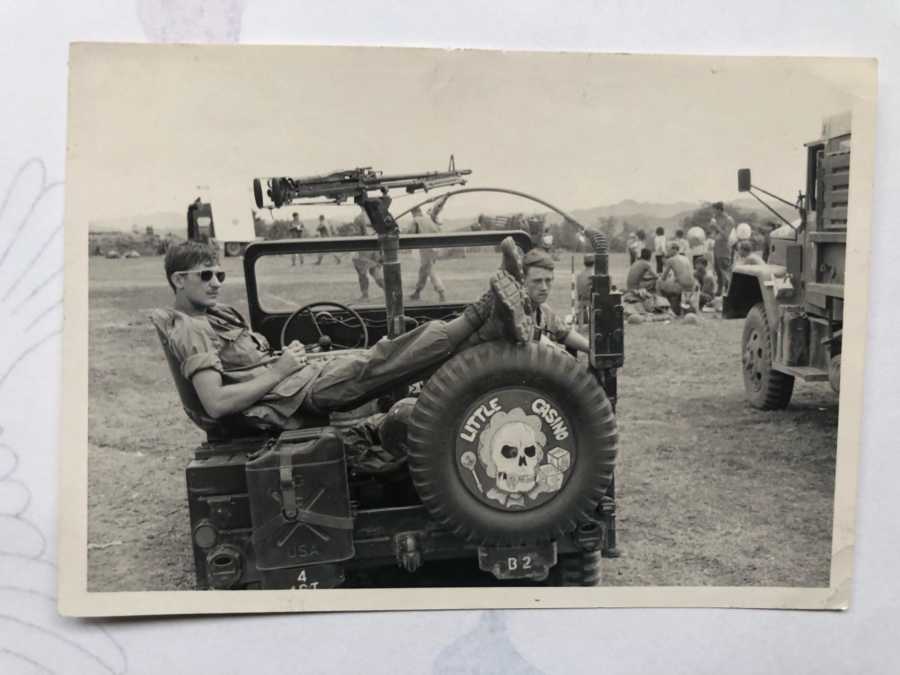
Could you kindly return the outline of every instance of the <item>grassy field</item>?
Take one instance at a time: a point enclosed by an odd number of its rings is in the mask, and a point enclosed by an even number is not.
[[[673,322],[626,326],[626,361],[619,383],[620,458],[617,471],[620,558],[605,562],[606,585],[828,586],[829,575],[838,403],[826,384],[798,384],[790,408],[780,412],[760,412],[744,403],[739,354],[742,321],[724,321],[705,313],[699,326]],[[114,260],[91,258],[90,271],[88,583],[90,590],[157,590],[194,588],[184,474],[191,450],[205,438],[183,414],[155,333],[146,318],[149,309],[171,304],[172,294],[165,282],[161,258]],[[359,295],[355,273],[346,257],[338,266],[332,257],[317,267],[309,256],[294,268],[287,258],[260,268],[262,299],[274,309],[323,298],[347,302]],[[498,262],[493,254],[439,262],[450,300],[473,300],[485,287],[485,278]],[[240,259],[224,259],[229,278],[220,300],[246,311]],[[551,303],[562,314],[569,310],[570,257],[561,259]],[[407,293],[418,262],[411,256],[403,258]],[[626,256],[613,257],[613,278],[624,282]],[[422,299],[435,298],[430,288]]]

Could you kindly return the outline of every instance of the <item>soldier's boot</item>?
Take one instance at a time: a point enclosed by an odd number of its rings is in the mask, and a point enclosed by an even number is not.
[[[516,343],[523,343],[529,341],[532,337],[534,329],[534,323],[527,311],[527,297],[521,284],[508,272],[501,270],[493,275],[490,280],[490,286],[494,298],[492,315],[487,321],[498,321],[502,324],[505,335]]]
[[[501,261],[501,269],[511,275],[514,279],[520,283],[524,283],[524,272],[522,266],[523,253],[512,237],[507,237],[500,243]]]

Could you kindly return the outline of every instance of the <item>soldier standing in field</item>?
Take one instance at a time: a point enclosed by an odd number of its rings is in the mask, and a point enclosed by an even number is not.
[[[290,238],[299,239],[305,237],[305,229],[304,224],[300,221],[298,212],[294,212],[292,215],[292,221],[288,230]],[[301,265],[305,262],[302,254],[291,254],[291,262],[292,266],[296,266],[298,257]]]
[[[383,289],[384,285],[382,267],[383,263],[380,251],[357,251],[352,258],[352,263],[357,273],[361,295],[359,300],[369,300],[369,275],[373,279],[378,287]],[[361,236],[367,236],[367,226],[370,226],[370,222],[365,212],[361,212],[353,221],[357,234]]]
[[[710,224],[715,236],[714,253],[715,274],[717,281],[717,296],[726,294],[730,283],[732,262],[732,248],[731,236],[735,227],[735,221],[730,215],[724,212],[724,206],[722,202],[715,202],[713,206],[713,214]]]
[[[445,288],[434,267],[438,257],[438,251],[434,249],[419,249],[420,263],[418,274],[418,278],[414,292],[410,295],[409,299],[414,301],[419,300],[427,282],[430,278],[433,287],[437,291],[440,302],[446,302]],[[440,232],[440,223],[438,219],[438,215],[443,204],[439,204],[430,213],[428,219],[424,218],[420,207],[416,206],[412,210],[413,223],[409,233],[415,234],[428,234]]]
[[[326,238],[333,235],[333,231],[327,222],[324,215],[319,215],[318,223],[316,231],[319,238]],[[324,253],[320,253],[315,264],[320,266],[325,255]],[[336,264],[341,264],[341,258],[335,253],[330,254],[336,259]]]
[[[664,228],[657,226],[653,240],[653,250],[655,257],[656,271],[657,275],[661,273],[663,268],[667,250],[667,243]]]

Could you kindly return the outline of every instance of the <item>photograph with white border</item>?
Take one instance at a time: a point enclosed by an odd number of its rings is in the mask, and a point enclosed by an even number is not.
[[[64,398],[61,469],[59,603],[64,615],[102,615],[484,607],[713,606],[841,609],[849,606],[867,299],[876,66],[873,59],[623,55],[330,47],[225,47],[76,44],[71,47],[65,222]]]

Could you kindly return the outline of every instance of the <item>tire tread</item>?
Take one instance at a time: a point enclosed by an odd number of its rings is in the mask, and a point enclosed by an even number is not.
[[[594,522],[596,509],[612,478],[615,464],[617,436],[615,417],[611,406],[601,386],[583,367],[567,368],[565,359],[571,358],[536,344],[517,346],[504,343],[488,343],[466,350],[455,356],[434,373],[424,387],[410,420],[408,430],[410,475],[421,500],[434,519],[469,542],[481,545],[505,546],[520,545],[557,538],[575,530],[579,525]],[[443,402],[465,390],[471,378],[469,374],[489,372],[498,368],[505,370],[536,372],[537,376],[529,385],[540,389],[540,380],[550,372],[558,384],[560,375],[567,381],[563,385],[569,399],[580,401],[580,405],[595,412],[589,420],[590,455],[578,460],[593,474],[565,514],[555,519],[551,526],[525,536],[513,531],[484,531],[465,513],[459,513],[453,501],[447,498],[448,477],[441,475],[441,457],[437,457],[432,443],[442,432],[447,433],[447,414]],[[589,451],[581,445],[578,453]]]

